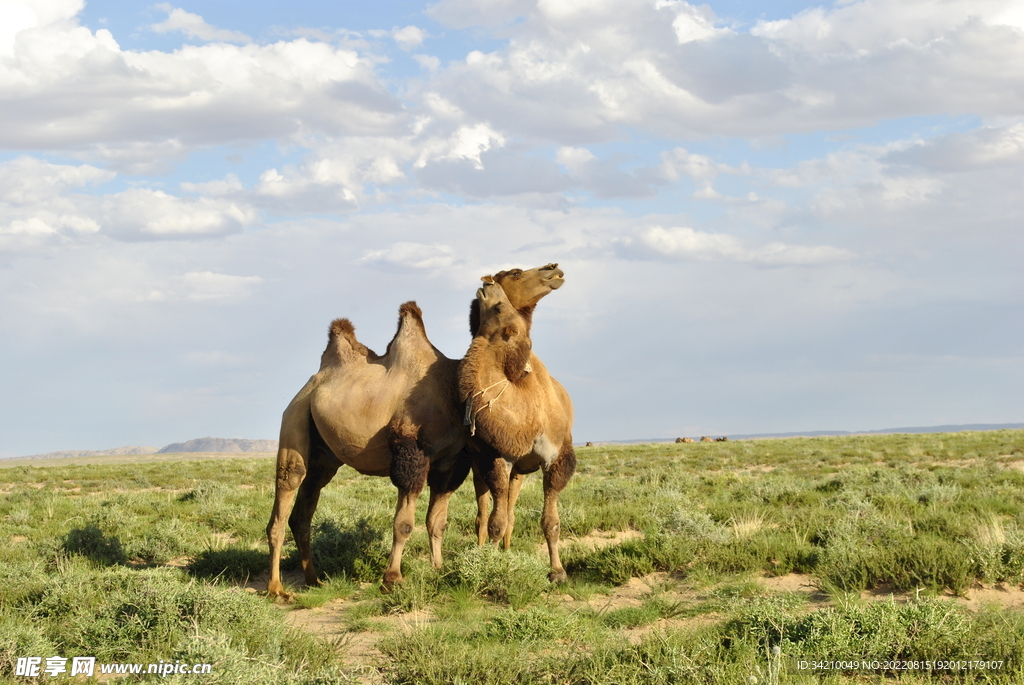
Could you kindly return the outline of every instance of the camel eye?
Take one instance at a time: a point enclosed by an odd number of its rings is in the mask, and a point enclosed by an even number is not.
[[[493,308],[494,312],[499,313],[503,310],[503,302],[499,302],[495,304]]]

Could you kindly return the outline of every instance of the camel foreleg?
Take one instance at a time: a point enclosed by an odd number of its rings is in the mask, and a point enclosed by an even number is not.
[[[544,501],[541,522],[549,551],[551,570],[549,577],[552,583],[566,582],[567,576],[559,557],[560,521],[557,504],[560,492],[564,489],[575,470],[576,457],[569,439],[559,456],[551,466],[544,470],[543,479]]]
[[[430,464],[429,459],[423,452],[415,438],[415,434],[400,427],[392,426],[389,430],[389,442],[392,453],[390,476],[393,483],[399,490],[393,525],[393,545],[383,580],[385,590],[402,581],[401,562],[404,547],[414,528],[416,502],[426,482]]]
[[[470,467],[469,456],[461,452],[456,458],[455,462],[449,470],[445,471],[435,468],[431,468],[428,473],[427,479],[430,490],[430,500],[427,511],[426,524],[430,546],[430,555],[431,563],[436,569],[440,569],[442,565],[442,541],[444,532],[447,526],[448,504],[451,496],[465,479]]]
[[[503,549],[510,549],[511,543],[511,539],[516,519],[515,512],[515,508],[520,492],[525,480],[526,474],[520,473],[513,471],[509,480],[507,511],[507,523],[503,538]]]
[[[490,492],[486,481],[479,467],[476,459],[474,459],[472,468],[473,474],[473,481],[477,506],[476,529],[478,542],[478,546],[483,546],[486,542],[488,538],[488,532],[487,527],[490,508]]]
[[[488,536],[491,542],[496,543],[503,539],[508,523],[508,507],[509,481],[511,473],[511,468],[504,458],[499,457],[492,459],[477,460],[483,478],[493,499],[492,508],[488,521],[487,528]]]

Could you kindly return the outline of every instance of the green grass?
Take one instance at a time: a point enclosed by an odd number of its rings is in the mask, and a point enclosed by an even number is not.
[[[8,466],[0,471],[0,682],[10,682],[17,656],[87,653],[108,661],[206,660],[217,665],[205,682],[354,683],[356,666],[343,660],[344,646],[288,626],[287,612],[336,610],[340,633],[373,635],[384,657],[367,665],[388,683],[553,683],[600,685],[639,683],[827,683],[1024,682],[1024,618],[1019,611],[993,608],[971,613],[951,601],[980,582],[1014,587],[1024,582],[1024,431],[581,447],[578,472],[561,496],[563,556],[571,582],[551,588],[540,534],[541,478],[531,475],[521,493],[511,551],[475,547],[475,500],[466,486],[451,500],[442,571],[429,566],[421,500],[417,528],[405,549],[404,584],[385,594],[377,586],[389,553],[394,490],[387,479],[360,477],[345,468],[324,492],[314,521],[313,554],[325,585],[298,592],[291,607],[281,607],[240,587],[265,571],[268,564],[264,531],[273,497],[273,461],[265,458]],[[993,659],[1005,662],[1001,671],[949,673],[840,671],[823,674],[797,668],[801,660]],[[771,593],[757,578],[802,573],[833,601],[811,606],[804,595]],[[606,547],[572,543],[597,531],[633,531],[633,535]],[[622,587],[643,576],[651,589],[627,602],[612,603]],[[861,600],[860,593],[869,589],[910,593],[906,602]],[[389,617],[417,612],[417,623],[398,627]],[[284,567],[297,569],[294,547],[288,546]]]

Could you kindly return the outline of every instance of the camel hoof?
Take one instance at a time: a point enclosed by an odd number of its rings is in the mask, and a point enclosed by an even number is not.
[[[281,599],[285,601],[291,601],[293,595],[285,590],[283,586],[280,582],[272,582],[268,584],[266,592],[268,596]]]
[[[401,575],[397,574],[394,575],[386,574],[381,583],[381,591],[385,594],[390,594],[396,585],[401,585],[404,579]]]
[[[562,583],[567,582],[567,573],[563,570],[552,570],[549,575],[549,579],[551,583]]]

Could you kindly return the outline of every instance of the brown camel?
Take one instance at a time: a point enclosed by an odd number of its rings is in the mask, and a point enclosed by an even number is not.
[[[384,580],[386,587],[401,580],[401,555],[414,523],[415,503],[425,484],[431,486],[427,518],[431,561],[436,568],[441,565],[441,538],[446,524],[448,500],[467,475],[470,457],[464,450],[466,435],[458,401],[458,360],[448,359],[428,342],[420,309],[412,301],[400,307],[398,330],[381,357],[357,341],[353,325],[345,318],[331,324],[328,346],[322,356],[320,369],[293,399],[283,414],[277,465],[275,500],[267,531],[270,554],[270,577],[267,590],[270,595],[286,595],[280,576],[280,562],[286,519],[293,533],[307,586],[318,583],[310,548],[310,527],[320,493],[344,463],[367,475],[390,476],[399,491],[392,550]],[[539,300],[563,283],[563,273],[555,263],[525,271],[513,269],[503,281],[509,289],[510,299],[531,311]]]
[[[700,438],[700,442],[711,442],[713,441],[711,437],[707,436],[703,436]]]
[[[544,501],[541,522],[549,550],[552,583],[567,580],[558,553],[560,526],[557,505],[558,496],[575,470],[576,459],[571,436],[573,410],[569,396],[532,351],[532,342],[528,335],[528,320],[515,308],[502,287],[491,277],[484,277],[484,284],[477,293],[479,320],[478,330],[459,369],[460,398],[465,404],[471,433],[479,437],[471,443],[478,450],[473,454],[474,466],[495,501],[486,528],[493,543],[503,538],[507,549],[514,520],[514,507],[525,475],[539,469],[543,471]]]
[[[675,440],[676,443],[694,443],[694,440],[692,438],[684,437],[680,437]]]

